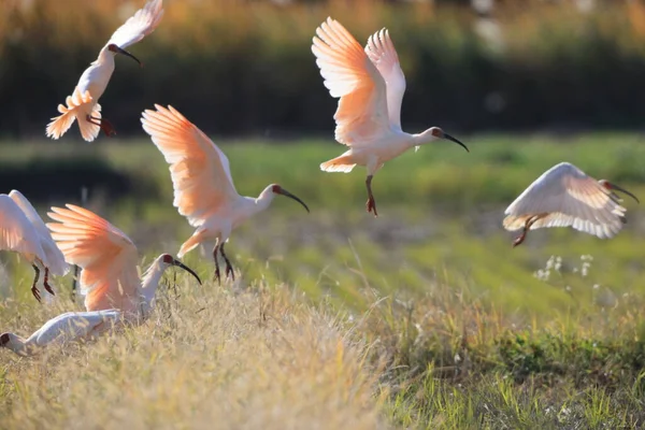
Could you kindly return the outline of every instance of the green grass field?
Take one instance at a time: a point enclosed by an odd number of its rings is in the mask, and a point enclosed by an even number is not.
[[[501,229],[504,208],[544,170],[561,161],[570,161],[596,178],[608,178],[645,199],[645,147],[639,134],[457,136],[469,146],[470,153],[447,141],[412,151],[389,163],[373,179],[380,218],[365,213],[364,170],[329,175],[318,170],[319,163],[342,152],[343,147],[323,139],[300,142],[222,141],[240,194],[255,195],[274,181],[308,202],[309,215],[294,201],[278,198],[270,209],[234,232],[227,247],[240,278],[221,287],[210,281],[214,267],[197,249],[183,259],[208,281],[200,289],[179,276],[179,299],[164,287],[158,294],[162,304],[147,324],[65,352],[57,347],[36,358],[23,359],[3,350],[0,354],[0,413],[8,427],[79,426],[81,423],[108,428],[124,425],[204,427],[216,421],[221,428],[641,428],[645,422],[645,325],[642,241],[645,221],[641,207],[626,199],[629,223],[615,239],[605,241],[567,229],[535,230],[521,247],[511,248],[514,234]],[[149,141],[50,142],[5,143],[0,168],[107,159],[109,167],[135,183],[129,195],[114,201],[92,188],[88,206],[125,231],[139,247],[145,265],[162,251],[175,253],[192,230],[172,206],[172,187],[163,157]],[[4,254],[0,328],[27,335],[49,317],[81,306],[69,301],[70,278],[58,279],[59,298],[50,306],[40,306],[28,295],[32,269],[14,255]],[[86,391],[118,409],[118,419],[108,426]],[[58,201],[34,202],[42,215]]]

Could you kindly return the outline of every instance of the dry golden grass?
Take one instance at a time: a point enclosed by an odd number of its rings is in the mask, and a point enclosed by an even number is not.
[[[153,315],[145,324],[103,337],[93,343],[62,348],[55,346],[32,358],[21,358],[6,350],[0,351],[0,367],[4,370],[0,380],[2,428],[100,428],[104,429],[169,428],[242,428],[373,429],[386,427],[379,413],[381,402],[375,395],[377,374],[366,363],[366,346],[352,340],[339,317],[300,303],[287,289],[235,293],[208,283],[202,287],[185,286],[175,298],[172,293],[161,299]],[[0,312],[4,326],[22,334],[30,333],[50,316],[69,309],[69,302],[41,308],[6,302]]]

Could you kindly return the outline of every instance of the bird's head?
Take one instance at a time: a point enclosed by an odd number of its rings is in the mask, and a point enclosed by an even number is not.
[[[201,280],[197,274],[191,269],[175,258],[169,254],[163,254],[160,256],[160,260],[165,267],[169,267],[174,266],[178,267],[186,271],[195,277],[200,285],[202,284]]]
[[[11,338],[10,333],[2,333],[0,336],[0,347],[5,347],[11,340]]]
[[[290,198],[300,203],[307,211],[307,212],[311,212],[310,211],[307,205],[299,198],[286,190],[279,185],[277,184],[273,184],[269,186],[273,194],[282,195]]]
[[[622,192],[628,195],[634,199],[638,203],[640,203],[638,198],[630,192],[604,179],[598,181],[600,185],[610,192],[611,197],[618,201],[623,201],[612,191],[614,190]]]
[[[432,127],[427,132],[433,139],[446,139],[458,144],[464,148],[468,153],[469,151],[466,145],[457,139],[450,135],[444,132],[441,128],[437,127]]]
[[[118,53],[122,54],[131,58],[137,62],[140,66],[140,67],[144,67],[140,60],[130,53],[124,49],[120,48],[120,47],[113,43],[112,43],[107,46],[108,50],[116,55]]]

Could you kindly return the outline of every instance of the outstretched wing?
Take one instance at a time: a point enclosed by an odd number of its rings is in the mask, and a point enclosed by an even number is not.
[[[171,106],[167,108],[155,104],[156,110],[147,110],[143,112],[141,120],[143,127],[169,164],[174,190],[174,205],[182,216],[187,217],[190,224],[196,227],[202,225],[208,214],[240,197],[234,186],[227,157],[203,132]]]
[[[9,196],[23,212],[39,236],[40,244],[44,252],[43,264],[55,275],[60,276],[64,275],[69,269],[62,252],[58,248],[44,222],[35,209],[22,193],[17,190],[12,190],[9,194]]]
[[[339,142],[349,146],[367,145],[376,137],[384,133],[389,127],[386,87],[385,81],[362,47],[356,40],[338,21],[328,18],[317,29],[313,40],[312,51],[317,58],[316,62],[331,96],[340,98],[334,118],[336,122],[335,138]]]
[[[94,311],[115,308],[125,312],[134,312],[140,299],[139,294],[140,281],[136,266],[138,257],[136,247],[126,235],[107,221],[88,210],[68,203],[65,208],[52,207],[47,216],[58,222],[46,224],[52,232],[52,236],[65,256],[67,263],[79,265],[83,270],[80,279],[81,293],[86,295],[85,304],[87,311]]]
[[[369,37],[365,50],[369,58],[379,71],[386,83],[387,108],[390,125],[399,130],[401,129],[401,109],[403,96],[406,88],[406,82],[404,74],[400,66],[399,58],[387,29],[383,29]]]
[[[588,176],[581,170],[569,163],[560,163],[547,171],[529,186],[505,211],[506,217],[503,222],[504,228],[511,231],[523,228],[526,220],[535,215],[545,215],[532,225],[531,230],[546,227],[565,227],[570,226],[577,230],[591,234],[601,238],[611,238],[621,230],[625,222],[625,215],[626,209],[612,198],[609,191],[600,185],[597,180]]]
[[[140,41],[146,36],[153,32],[160,22],[164,13],[162,6],[162,0],[149,0],[142,9],[139,10],[114,32],[107,44],[114,44],[124,49],[129,46]]]
[[[0,249],[18,252],[29,259],[36,257],[43,261],[45,257],[45,253],[40,243],[40,239],[38,233],[25,214],[12,198],[5,194],[0,194]]]

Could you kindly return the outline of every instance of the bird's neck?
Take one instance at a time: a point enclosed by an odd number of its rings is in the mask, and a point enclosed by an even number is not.
[[[435,141],[436,137],[432,133],[432,129],[430,128],[420,133],[412,134],[411,137],[411,146],[416,146],[416,147]]]
[[[255,208],[254,213],[262,211],[268,208],[273,200],[275,195],[272,190],[272,184],[264,189],[261,193],[255,200]]]
[[[33,342],[31,339],[24,340],[26,339],[12,333],[9,333],[10,340],[6,343],[3,346],[13,351],[17,354],[23,356],[28,356],[33,354],[34,348],[30,348]]]
[[[101,49],[97,58],[92,64],[93,65],[98,65],[98,66],[110,64],[114,65],[115,61],[114,58],[115,54],[108,49],[106,44],[106,46]]]
[[[159,258],[154,261],[143,276],[141,288],[141,295],[142,301],[140,304],[140,308],[145,314],[153,308],[155,295],[160,281],[166,267]]]

